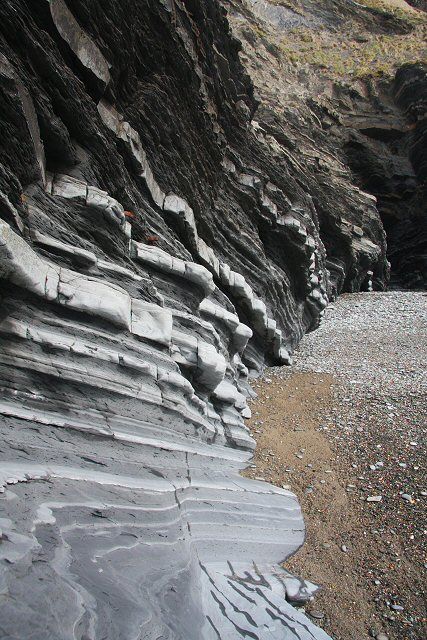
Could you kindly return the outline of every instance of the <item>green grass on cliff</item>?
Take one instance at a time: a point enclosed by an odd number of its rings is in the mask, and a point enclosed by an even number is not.
[[[349,76],[355,78],[368,76],[379,77],[392,75],[398,67],[405,63],[421,61],[426,59],[425,29],[417,29],[415,33],[400,35],[368,34],[354,38],[350,35],[341,39],[335,34],[326,33],[322,34],[316,33],[306,28],[296,28],[291,30],[281,42],[279,47],[287,60],[298,66],[305,64],[323,69],[334,77]]]
[[[420,13],[403,0],[348,0],[348,4],[354,7],[358,5],[364,7],[384,16],[391,16],[411,26],[415,24],[419,24],[423,19]],[[268,0],[270,4],[281,6],[303,15],[305,13],[304,6],[304,0]]]
[[[414,26],[423,23],[424,19],[422,13],[412,8],[408,3],[401,0],[357,0],[358,4],[362,5],[368,8],[372,9],[381,14],[387,15],[391,15],[409,26]]]
[[[323,9],[329,17],[336,14],[337,19],[335,27],[328,18],[319,22],[319,12],[313,13],[313,0],[269,0],[270,4],[279,5],[305,16],[307,25],[314,19],[315,26],[299,26],[288,29],[281,27],[277,30],[266,20],[255,19],[251,25],[252,31],[269,52],[273,46],[285,65],[287,63],[298,69],[305,67],[319,70],[324,76],[334,80],[392,77],[400,66],[407,63],[427,62],[427,14],[412,7],[403,0],[324,0]]]

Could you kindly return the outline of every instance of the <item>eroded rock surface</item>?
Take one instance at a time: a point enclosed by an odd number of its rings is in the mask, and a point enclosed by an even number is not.
[[[260,131],[272,136],[298,164],[300,174],[313,198],[319,217],[321,237],[326,248],[328,262],[332,275],[342,264],[348,279],[344,286],[348,290],[355,290],[346,259],[349,254],[360,249],[356,238],[349,243],[348,233],[353,231],[364,242],[377,224],[377,218],[362,210],[354,191],[355,185],[373,196],[385,230],[393,286],[425,290],[427,285],[425,148],[427,71],[424,45],[427,35],[427,20],[424,13],[399,0],[363,0],[357,3],[326,0],[321,3],[304,0],[297,2],[253,0],[234,0],[223,5],[231,5],[230,18],[234,31],[243,42],[242,58],[253,79],[262,104],[255,117]],[[334,215],[330,194],[341,210]],[[357,221],[365,220],[368,231]]]
[[[107,5],[100,0],[10,0],[0,5],[0,297],[1,561],[1,630],[6,638],[146,639],[327,638],[286,600],[302,603],[313,594],[313,585],[293,579],[277,565],[303,543],[304,527],[296,497],[288,491],[238,476],[248,462],[254,445],[243,420],[250,415],[248,377],[267,363],[290,364],[292,349],[304,333],[317,327],[329,298],[344,289],[383,288],[387,279],[385,237],[373,197],[352,185],[348,175],[316,176],[320,156],[300,164],[297,145],[285,135],[281,124],[267,111],[259,125],[253,86],[238,57],[240,44],[231,34],[223,7],[215,0],[115,0]]]

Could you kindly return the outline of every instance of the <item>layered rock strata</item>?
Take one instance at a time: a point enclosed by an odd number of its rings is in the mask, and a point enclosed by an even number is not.
[[[393,287],[426,288],[426,229],[427,219],[425,203],[425,118],[426,66],[420,62],[402,63],[425,59],[426,17],[422,12],[413,10],[407,3],[364,1],[360,3],[325,0],[322,4],[306,0],[295,2],[256,0],[232,0],[223,4],[230,7],[230,18],[233,29],[243,43],[241,57],[252,76],[262,105],[256,113],[257,126],[280,144],[299,169],[299,176],[312,196],[319,216],[320,234],[326,250],[331,273],[337,275],[337,267],[344,267],[346,278],[343,289],[354,290],[359,286],[351,277],[352,269],[347,260],[352,251],[368,250],[363,241],[379,235],[377,214],[365,209],[355,190],[356,186],[372,196],[386,234]],[[380,288],[386,274],[373,268],[373,288]],[[333,200],[342,206],[334,212]],[[361,287],[369,289],[369,279]],[[355,242],[348,234],[357,236]]]
[[[343,147],[357,182],[376,197],[378,209],[387,234],[388,256],[391,264],[392,286],[419,289],[427,289],[427,222],[426,195],[426,123],[427,67],[423,64],[402,66],[398,71],[393,82],[383,82],[373,91],[369,101],[354,100],[343,120]]]
[[[239,44],[232,36],[218,1],[119,0],[106,4],[98,0],[11,0],[0,5],[0,293],[1,567],[1,628],[7,638],[183,638],[327,638],[289,603],[302,603],[312,596],[315,586],[291,577],[277,565],[301,546],[305,531],[297,500],[291,492],[238,476],[249,462],[254,444],[243,421],[250,415],[248,378],[268,362],[289,363],[293,348],[304,332],[317,327],[330,295],[368,285],[383,286],[386,275],[384,240],[373,199],[355,188],[352,214],[344,221],[339,214],[345,204],[332,183],[321,188],[330,198],[317,205],[298,163],[272,133],[257,126],[253,88],[238,59]]]

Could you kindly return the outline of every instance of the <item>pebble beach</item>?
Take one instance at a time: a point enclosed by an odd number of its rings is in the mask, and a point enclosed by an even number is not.
[[[301,503],[307,527],[307,540],[301,551],[285,563],[286,568],[322,586],[319,593],[305,611],[333,637],[342,640],[359,640],[372,637],[382,640],[422,640],[427,637],[425,585],[426,581],[426,518],[427,486],[425,452],[426,424],[427,294],[391,291],[386,293],[365,293],[345,295],[329,307],[319,329],[303,338],[295,354],[292,367],[269,368],[254,386],[258,396],[252,404],[251,433],[257,441],[256,456],[246,475],[288,488],[296,493]]]

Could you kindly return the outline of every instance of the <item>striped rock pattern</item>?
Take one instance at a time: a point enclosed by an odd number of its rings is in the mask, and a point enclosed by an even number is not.
[[[291,604],[309,600],[317,587],[291,576],[278,565],[304,543],[304,525],[296,497],[288,491],[240,477],[239,473],[249,462],[254,443],[243,420],[249,416],[250,379],[268,362],[290,364],[292,350],[304,332],[317,327],[330,294],[338,293],[346,280],[356,289],[375,275],[380,279],[385,260],[382,233],[356,235],[347,262],[330,271],[313,200],[282,157],[276,156],[251,121],[256,105],[251,84],[238,59],[238,42],[231,36],[222,7],[214,0],[193,3],[174,0],[115,0],[107,5],[100,0],[12,0],[0,6],[0,372],[0,594],[1,637],[41,640],[147,639],[324,638],[328,637]],[[360,206],[376,216],[373,200],[360,193]]]

